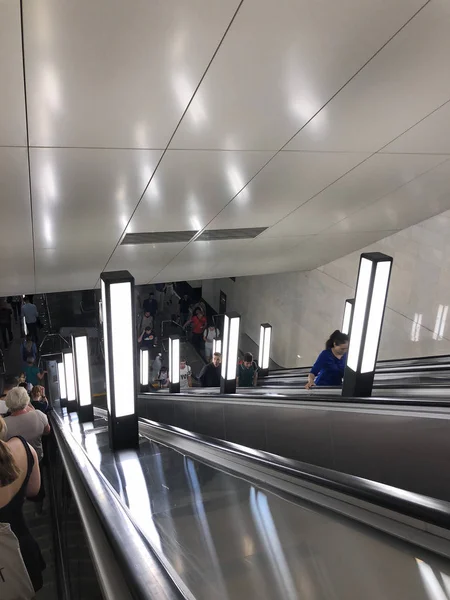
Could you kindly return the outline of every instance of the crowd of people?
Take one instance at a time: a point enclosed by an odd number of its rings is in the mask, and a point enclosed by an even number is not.
[[[33,385],[28,393],[26,377],[23,373],[16,377],[4,376],[3,393],[0,399],[0,471],[0,524],[9,526],[6,535],[15,535],[20,552],[17,556],[18,561],[22,558],[28,579],[22,577],[20,582],[10,582],[24,589],[31,586],[35,593],[43,586],[43,573],[45,565],[39,546],[29,530],[23,514],[23,506],[26,498],[34,503],[36,516],[42,514],[45,496],[45,490],[42,472],[46,445],[45,437],[51,433],[47,415],[50,408],[42,385]],[[9,541],[14,542],[13,536]]]
[[[8,591],[13,590],[13,597],[30,597],[43,586],[43,572],[45,565],[39,546],[33,537],[24,519],[23,508],[26,499],[32,501],[36,515],[43,514],[45,490],[42,472],[46,447],[46,437],[51,432],[47,415],[50,409],[42,383],[45,373],[36,366],[38,358],[38,337],[39,315],[31,297],[13,296],[0,301],[0,326],[2,347],[6,350],[11,347],[14,337],[23,341],[17,343],[17,350],[20,355],[16,360],[9,352],[8,362],[20,365],[16,375],[3,374],[1,379],[0,414],[0,528],[2,560],[12,571],[7,558],[14,559],[14,572],[18,577],[8,578]],[[23,331],[25,322],[27,334]]]
[[[220,352],[214,352],[214,341],[219,340],[221,333],[215,322],[206,316],[206,307],[203,301],[193,303],[187,294],[177,295],[178,313],[171,315],[171,319],[189,333],[189,339],[197,353],[206,363],[199,373],[194,374],[185,356],[180,358],[180,389],[186,389],[195,385],[199,385],[203,387],[220,387],[220,382],[222,357]],[[150,384],[155,388],[166,388],[170,384],[168,368],[163,362],[156,327],[156,319],[169,307],[173,309],[173,297],[175,293],[173,284],[157,284],[140,305],[141,315],[138,321],[138,347],[149,349],[150,363]],[[258,367],[251,354],[247,352],[237,364],[237,385],[243,387],[256,386],[258,373]]]

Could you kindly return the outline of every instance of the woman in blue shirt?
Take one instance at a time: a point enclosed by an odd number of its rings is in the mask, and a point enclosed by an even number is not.
[[[341,386],[346,362],[346,355],[349,343],[349,336],[336,330],[326,342],[326,349],[321,352],[311,370],[308,376],[308,381],[305,387],[308,389],[315,385],[320,386]]]

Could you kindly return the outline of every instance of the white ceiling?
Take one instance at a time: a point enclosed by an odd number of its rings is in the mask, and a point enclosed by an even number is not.
[[[225,0],[95,0],[23,2],[23,28],[19,0],[0,0],[0,295],[93,288],[103,270],[129,269],[139,283],[267,273],[314,268],[450,208],[450,3],[446,0]],[[255,240],[177,243],[137,246],[120,246],[124,233],[252,227],[269,227]]]

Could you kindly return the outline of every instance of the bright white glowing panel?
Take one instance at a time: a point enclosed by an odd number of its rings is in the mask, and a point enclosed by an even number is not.
[[[345,303],[343,322],[341,332],[348,335],[349,331],[351,318],[353,308],[353,304],[351,302],[347,301]]]
[[[222,349],[222,341],[220,340],[213,340],[213,354],[216,353],[221,353]]]
[[[92,403],[90,374],[89,365],[89,359],[88,340],[87,336],[78,336],[74,338],[74,343],[76,375],[76,379],[78,387],[78,401],[80,406],[88,406]]]
[[[228,356],[227,356],[226,379],[231,380],[236,378],[237,360],[238,353],[239,331],[240,319],[237,317],[230,319],[230,325],[229,342],[227,352]]]
[[[149,352],[148,348],[141,348],[140,353],[140,382],[142,386],[147,386],[149,383]]]
[[[66,399],[66,388],[65,373],[64,366],[63,362],[58,362],[58,377],[60,393],[60,399]]]
[[[411,335],[411,341],[416,342],[418,342],[420,338],[420,333],[422,322],[423,314],[421,314],[415,313],[414,319],[412,324]]]
[[[267,326],[264,330],[264,334],[263,351],[261,367],[263,369],[268,369],[269,367],[270,349],[272,328]]]
[[[64,364],[66,384],[67,400],[69,402],[76,400],[76,396],[74,374],[73,357],[72,353],[63,353]]]
[[[107,401],[108,409],[109,413],[111,413],[111,403],[110,380],[109,359],[108,340],[107,315],[106,288],[105,284],[103,280],[101,280],[101,289],[102,299],[101,303],[102,307],[103,332],[104,346],[105,369],[106,381]]]
[[[228,343],[230,319],[226,314],[224,317],[224,324],[223,341],[222,348],[223,352],[222,353],[222,368],[221,373],[225,375],[226,374],[228,354]]]
[[[258,363],[261,368],[262,368],[263,354],[264,338],[265,334],[264,335],[265,328],[261,324],[260,329],[259,351]]]
[[[114,384],[115,414],[118,417],[134,414],[135,408],[133,349],[133,331],[131,286],[130,282],[110,283],[110,316],[112,351],[112,361]]]
[[[25,336],[28,334],[27,323],[26,325],[26,320],[25,316],[22,317],[23,327],[24,334]]]
[[[180,339],[173,339],[169,338],[169,379],[172,384],[178,384],[180,381]]]
[[[376,264],[376,270],[371,301],[370,310],[364,346],[361,369],[362,374],[374,371],[382,323],[384,310],[388,288],[389,278],[392,264],[391,261],[384,261]]]
[[[370,260],[363,258],[361,260],[356,293],[354,307],[354,311],[352,329],[352,333],[348,355],[347,364],[353,371],[356,371],[359,357],[365,316],[370,282],[373,264]]]

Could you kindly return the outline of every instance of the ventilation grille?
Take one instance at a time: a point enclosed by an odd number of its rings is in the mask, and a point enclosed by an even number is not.
[[[204,231],[195,241],[209,241],[226,240],[249,239],[256,237],[268,228],[266,227],[262,227],[260,228],[252,228],[230,229],[208,230]]]
[[[198,231],[176,231],[174,232],[157,232],[135,233],[126,234],[121,243],[123,245],[159,244],[164,243],[189,242]]]
[[[134,233],[126,234],[121,243],[123,245],[131,245],[154,244],[184,242],[188,242],[199,232],[195,231],[177,231],[173,232],[152,232]],[[228,240],[251,239],[256,237],[268,228],[265,227],[259,228],[250,228],[230,229],[208,230],[203,232],[195,241],[215,241]]]

